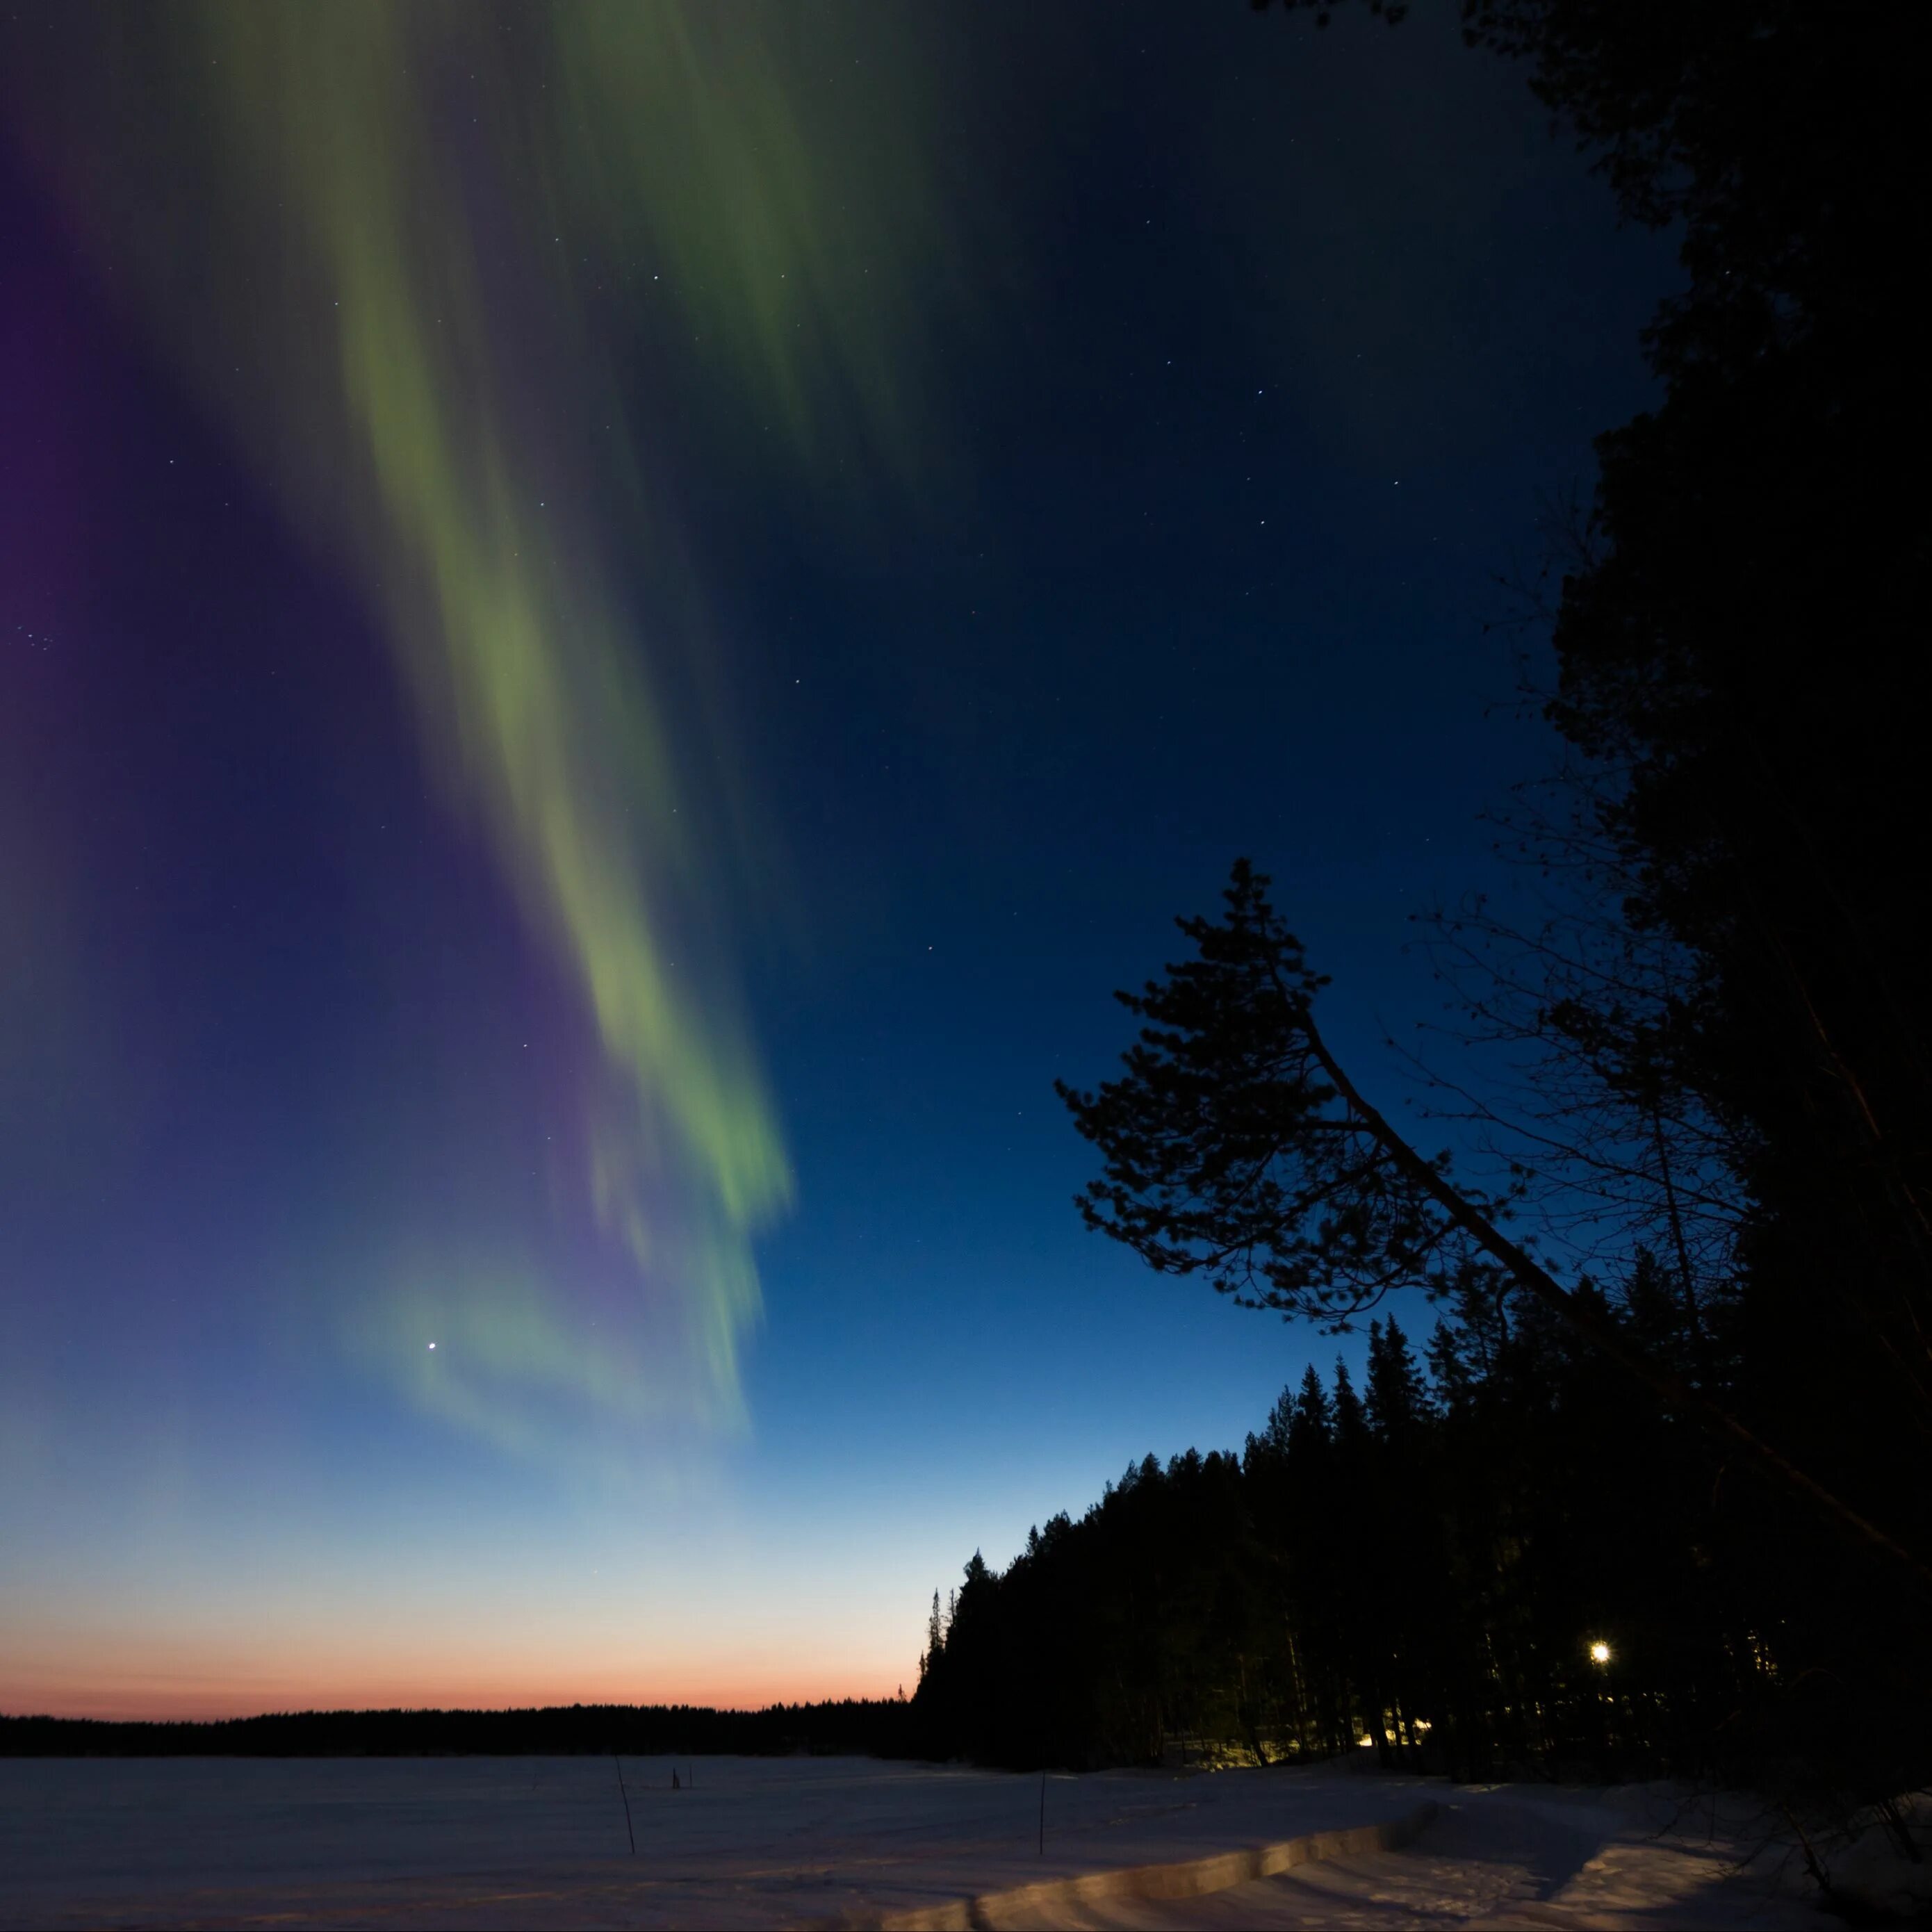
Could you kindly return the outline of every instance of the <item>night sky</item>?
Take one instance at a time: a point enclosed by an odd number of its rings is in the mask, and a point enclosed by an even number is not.
[[[1090,1166],[1051,1082],[1103,1078],[1126,1032],[1108,994],[1174,956],[1173,914],[1209,908],[1234,856],[1251,854],[1324,971],[1332,1035],[1382,1094],[1408,1090],[1380,1041],[1437,1007],[1408,916],[1495,875],[1480,810],[1552,758],[1543,728],[1515,714],[1504,578],[1538,556],[1538,518],[1590,476],[1590,439],[1646,401],[1638,332],[1671,275],[1668,241],[1628,232],[1511,68],[1460,46],[1449,6],[1314,25],[1225,3],[1177,8],[18,10],[0,37],[0,1710],[184,1716],[314,1705],[790,1699],[910,1688],[930,1594],[1149,1452],[1234,1446],[1332,1339],[1228,1306],[1083,1232],[1069,1200]]]

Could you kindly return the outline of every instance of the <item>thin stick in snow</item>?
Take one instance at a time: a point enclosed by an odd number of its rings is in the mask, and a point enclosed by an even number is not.
[[[632,1854],[634,1856],[635,1850],[634,1836],[620,1756],[614,1750],[613,1756],[617,1774],[626,1824],[627,1834]]]

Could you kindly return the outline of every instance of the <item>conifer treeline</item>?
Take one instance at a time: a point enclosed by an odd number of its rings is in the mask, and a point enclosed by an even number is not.
[[[1932,760],[1918,683],[1928,582],[1922,305],[1910,281],[1929,225],[1917,151],[1932,40],[1924,7],[1785,0],[1657,8],[1583,0],[1461,0],[1465,40],[1510,60],[1604,176],[1624,220],[1676,232],[1684,277],[1645,333],[1656,406],[1601,437],[1594,500],[1548,560],[1553,678],[1542,706],[1563,747],[1548,809],[1520,798],[1504,819],[1528,898],[1456,907],[1436,922],[1472,1048],[1488,1057],[1450,1106],[1502,1160],[1492,1195],[1406,1143],[1326,1048],[1313,1018],[1322,979],[1242,864],[1222,921],[1183,920],[1195,955],[1124,1001],[1142,1024],[1114,1082],[1064,1095],[1102,1160],[1082,1211],[1156,1267],[1303,1319],[1344,1319],[1394,1290],[1492,1268],[1540,1299],[1498,1310],[1468,1278],[1419,1378],[1385,1324],[1364,1403],[1342,1384],[1298,1390],[1244,1454],[1144,1463],[1078,1523],[1056,1520],[1002,1576],[973,1568],[914,1702],[933,1741],[1008,1762],[1148,1758],[1179,1733],[1288,1751],[1415,1750],[1466,1774],[1523,1766],[1684,1769],[1873,1802],[1925,1784],[1932,1757],[1932,1018],[1923,936],[1932,928]],[[1612,1292],[1614,1327],[1500,1228],[1507,1207],[1553,1256],[1574,1234]],[[1282,0],[1324,22],[1340,0]]]
[[[623,1754],[628,1756],[840,1754],[906,1755],[910,1747],[910,1705],[899,1700],[849,1700],[736,1711],[690,1706],[580,1705],[502,1710],[402,1709],[286,1712],[215,1721],[123,1721],[0,1715],[0,1756],[358,1756]]]
[[[1464,1776],[1725,1770],[1724,1755],[1758,1750],[1784,1664],[1766,1622],[1785,1622],[1736,1540],[1741,1522],[1712,1508],[1712,1454],[1695,1430],[1667,1418],[1624,1375],[1531,1304],[1500,1304],[1473,1282],[1457,1293],[1419,1363],[1395,1318],[1371,1324],[1366,1384],[1359,1394],[1340,1359],[1328,1384],[1311,1367],[1238,1454],[1194,1452],[1132,1467],[1078,1522],[1055,1516],[998,1575],[975,1556],[947,1618],[937,1615],[913,1710],[922,1748],[1016,1766],[1154,1761],[1180,1748],[1228,1749],[1272,1762],[1364,1750]],[[1594,1290],[1600,1308],[1650,1346],[1668,1348],[1675,1324],[1654,1267],[1643,1262],[1615,1306]]]

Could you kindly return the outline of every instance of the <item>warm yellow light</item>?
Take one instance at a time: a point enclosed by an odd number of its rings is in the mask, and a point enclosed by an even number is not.
[[[1600,1665],[1607,1664],[1611,1657],[1610,1646],[1605,1642],[1598,1640],[1590,1645],[1589,1654],[1592,1661]]]

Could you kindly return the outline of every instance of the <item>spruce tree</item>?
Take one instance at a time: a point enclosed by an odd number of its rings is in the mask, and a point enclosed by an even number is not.
[[[1304,1467],[1318,1460],[1330,1447],[1334,1414],[1318,1374],[1311,1363],[1305,1370],[1286,1427],[1286,1443],[1292,1462]]]
[[[1424,1409],[1426,1397],[1422,1380],[1406,1337],[1391,1315],[1386,1322],[1371,1322],[1369,1340],[1366,1412],[1370,1428],[1384,1442],[1405,1441],[1412,1436]]]

